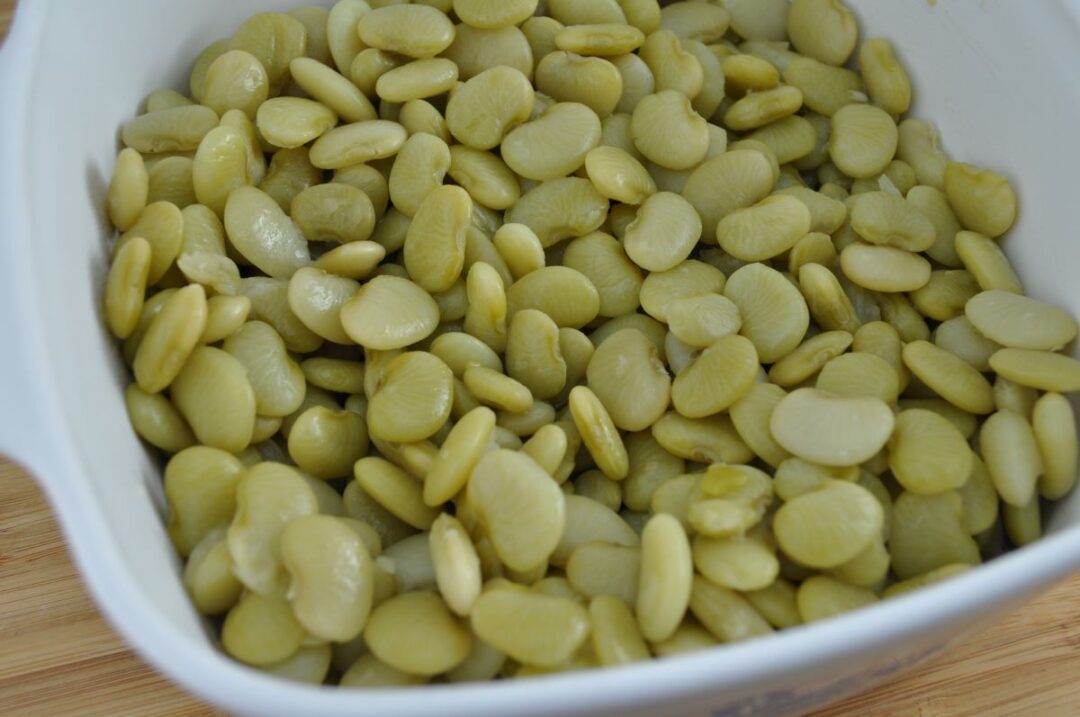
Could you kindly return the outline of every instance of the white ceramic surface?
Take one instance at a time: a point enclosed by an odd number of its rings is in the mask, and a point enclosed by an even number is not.
[[[182,591],[176,559],[161,525],[162,498],[158,471],[128,426],[121,395],[126,373],[102,325],[99,299],[106,268],[106,229],[101,206],[117,148],[117,131],[150,90],[163,85],[184,88],[189,60],[208,42],[227,33],[255,10],[290,7],[296,0],[142,0],[21,0],[12,33],[0,54],[0,449],[21,461],[38,477],[56,511],[81,572],[108,619],[152,665],[188,689],[234,713],[288,717],[572,715],[791,715],[865,688],[938,652],[957,636],[1013,607],[1080,565],[1080,494],[1074,494],[1052,514],[1050,537],[941,585],[822,623],[761,639],[660,662],[516,682],[361,692],[294,685],[245,668],[220,653]],[[936,120],[953,157],[999,168],[1014,180],[1020,196],[1022,215],[1004,244],[1033,296],[1057,302],[1080,316],[1076,227],[1080,105],[1080,0],[938,0],[852,0],[864,35],[891,37],[915,79],[916,115]]]

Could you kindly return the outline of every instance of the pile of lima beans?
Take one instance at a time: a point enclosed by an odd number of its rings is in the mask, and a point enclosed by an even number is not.
[[[289,679],[359,686],[488,680],[620,664],[743,640],[864,606],[948,577],[1041,535],[1041,501],[1064,497],[1077,479],[1077,434],[1066,392],[1080,389],[1080,363],[1060,352],[1078,333],[1069,313],[1028,297],[998,243],[1017,216],[1015,191],[1000,173],[949,160],[932,123],[905,116],[911,101],[910,79],[887,39],[859,39],[857,21],[840,0],[726,0],[659,5],[655,0],[342,0],[332,7],[257,14],[197,56],[188,94],[157,90],[127,125],[107,199],[108,216],[119,232],[105,291],[105,318],[134,374],[124,398],[136,433],[167,455],[168,534],[185,563],[183,581],[198,611],[219,619],[221,644],[232,657]]]

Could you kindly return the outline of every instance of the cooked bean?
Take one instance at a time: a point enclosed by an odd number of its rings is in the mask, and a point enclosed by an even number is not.
[[[446,121],[451,134],[463,144],[478,149],[490,149],[500,144],[509,129],[527,120],[531,113],[534,101],[534,91],[526,76],[518,70],[503,66],[497,66],[480,73],[467,81],[451,95],[446,108]]]
[[[617,480],[625,478],[628,472],[628,458],[624,444],[607,410],[593,391],[584,386],[577,386],[570,391],[569,403],[574,422],[586,447],[601,470],[610,478]]]
[[[918,252],[928,250],[935,241],[934,225],[929,220],[900,197],[884,192],[869,192],[859,196],[851,211],[851,226],[859,236],[874,244],[892,246],[912,252]]]
[[[401,354],[388,363],[379,386],[374,395],[370,396],[367,414],[368,427],[372,435],[384,440],[398,442],[420,441],[431,436],[448,420],[452,401],[453,374],[444,362],[428,352],[412,351]]]
[[[696,166],[705,157],[709,143],[709,134],[706,121],[694,112],[686,96],[674,90],[661,89],[655,94],[643,98],[633,110],[631,125],[631,134],[636,148],[649,160],[669,169],[688,169]]]
[[[993,238],[1003,235],[1012,225],[1016,216],[1016,196],[1008,180],[991,170],[979,168],[969,164],[951,162],[946,165],[944,173],[944,190],[950,205],[959,219],[966,228]]]
[[[998,290],[982,291],[968,301],[964,313],[979,332],[987,338],[1006,347],[1036,350],[1057,350],[1074,339],[1078,331],[1077,323],[1067,312],[1057,307],[1014,293]]]
[[[891,471],[901,485],[910,492],[924,494],[936,494],[961,487],[967,481],[972,468],[972,454],[963,435],[946,419],[933,412],[921,409],[908,409],[900,412],[897,417],[895,430],[889,445],[889,463]]]
[[[1047,393],[1036,401],[1031,421],[1034,434],[1042,458],[1044,471],[1039,480],[1039,492],[1042,497],[1054,500],[1066,494],[1075,485],[1077,478],[1077,457],[1078,453],[1075,418],[1071,405],[1061,394]]]
[[[860,50],[860,69],[871,99],[874,103],[893,115],[902,115],[909,109],[911,102],[911,84],[907,73],[894,55],[891,44],[885,38],[874,38],[863,41]]]
[[[339,169],[354,164],[367,162],[392,156],[398,152],[408,137],[405,129],[398,123],[382,119],[374,119],[339,126],[324,133],[310,147],[310,163],[321,169]]]
[[[803,388],[792,392],[778,403],[770,420],[771,430],[778,443],[793,454],[810,461],[835,466],[854,465],[868,460],[882,448],[893,431],[894,419],[891,411],[883,401],[868,397],[845,397],[832,395],[816,389]]]
[[[129,229],[135,222],[147,203],[149,194],[149,177],[142,156],[134,149],[126,148],[118,154],[106,198],[108,217],[113,226],[122,231]]]
[[[242,326],[224,341],[222,349],[238,361],[244,368],[254,393],[256,409],[260,415],[278,417],[289,415],[300,407],[305,393],[305,379],[300,366],[288,355],[285,345],[280,336],[270,325],[260,321],[251,321]]]
[[[368,46],[417,58],[433,57],[447,48],[454,39],[454,26],[445,14],[431,7],[420,5],[411,6],[393,5],[375,9],[360,16],[357,30],[361,41]]]
[[[853,52],[858,36],[856,19],[850,10],[839,0],[794,0],[788,13],[787,30],[793,45],[799,52],[831,65],[843,65]]]
[[[392,667],[407,673],[428,676],[444,672],[460,664],[468,656],[472,639],[470,632],[450,611],[439,596],[430,592],[418,591],[405,593],[391,598],[374,609],[364,629],[364,638],[374,655]],[[392,6],[393,7],[423,7],[417,6]]]
[[[775,88],[750,94],[734,102],[725,113],[723,119],[725,125],[731,130],[742,131],[760,128],[787,117],[798,111],[803,103],[803,94],[798,88],[788,85],[783,85]]]
[[[811,110],[830,119],[842,108],[857,102],[857,98],[864,88],[860,76],[855,72],[845,68],[823,63],[815,59],[796,55],[782,71],[783,81],[803,92],[803,104]]]
[[[715,584],[700,576],[695,576],[689,605],[691,613],[721,642],[733,642],[771,633],[773,628],[758,614],[747,600],[737,593]]]
[[[853,332],[859,328],[860,318],[852,302],[834,273],[824,266],[816,263],[809,263],[800,267],[798,273],[799,289],[807,304],[810,314],[821,328],[831,331],[839,330]]]
[[[742,322],[740,333],[752,342],[762,363],[769,364],[786,355],[800,343],[809,325],[809,309],[799,290],[780,273],[762,264],[749,264],[734,272],[729,278],[723,290],[724,295],[738,306]]]
[[[743,336],[732,335],[719,338],[689,366],[675,377],[671,389],[672,403],[679,413],[690,418],[700,418],[718,413],[728,408],[746,392],[756,377],[759,365],[757,353],[752,342]]]
[[[401,348],[417,342],[431,334],[437,326],[439,319],[438,306],[428,293],[409,280],[391,276],[382,276],[372,279],[341,307],[341,321],[347,335],[364,347],[382,350]]]
[[[840,264],[846,276],[859,286],[875,291],[887,293],[914,291],[924,287],[930,279],[932,271],[930,263],[920,255],[890,246],[879,246],[855,242],[844,248],[840,255]]]
[[[544,182],[523,194],[519,202],[506,212],[506,223],[518,223],[526,225],[535,232],[545,248],[551,247],[563,239],[585,235],[599,228],[605,220],[609,205],[607,199],[600,194],[589,180],[577,177],[565,177]]]
[[[636,608],[638,622],[646,639],[656,642],[670,637],[682,620],[690,601],[693,567],[690,545],[685,532],[677,520],[670,516],[661,514],[649,519],[642,537],[641,569]]]
[[[672,410],[659,419],[651,428],[652,436],[664,449],[678,457],[694,461],[704,462],[745,463],[753,459],[753,453],[738,435],[730,418],[723,413],[700,419],[687,418]]]
[[[701,216],[703,231],[703,240],[709,244],[713,241],[717,225],[722,218],[736,209],[750,206],[768,195],[775,182],[768,160],[760,153],[748,150],[732,150],[702,163],[690,174],[681,193],[694,207]]]
[[[994,407],[991,385],[977,370],[960,358],[924,340],[907,343],[903,350],[903,361],[913,374],[940,396],[959,408],[974,414],[986,414],[992,412]]]
[[[876,499],[866,489],[846,481],[828,480],[819,488],[793,498],[785,503],[775,515],[773,526],[779,546],[790,556],[804,565],[819,568],[835,567],[852,559],[868,546],[872,540],[881,534],[883,515],[882,510]]]
[[[998,290],[1019,294],[1024,292],[1020,281],[1008,260],[996,242],[976,232],[958,231],[955,235],[955,252],[965,268],[971,273],[984,291]]]
[[[596,290],[599,300],[598,312],[602,316],[618,316],[633,312],[638,308],[642,277],[639,268],[627,258],[622,246],[615,238],[602,232],[595,232],[568,242],[563,254],[563,262],[567,268],[580,272]],[[511,298],[515,295],[512,287],[510,294]],[[541,274],[543,270],[532,275]]]
[[[896,153],[898,138],[897,127],[893,120],[884,110],[870,105],[855,104],[843,107],[833,115],[829,147],[829,153],[832,160],[844,173],[856,178],[864,178],[878,175],[885,169]]]
[[[299,649],[305,636],[305,630],[294,617],[291,607],[283,598],[266,596],[252,591],[243,595],[235,606],[228,612],[222,627],[222,645],[226,652],[242,662],[259,666],[272,664],[288,658]]]
[[[529,457],[510,450],[498,449],[484,455],[473,470],[467,486],[468,502],[485,526],[500,560],[511,569],[526,570],[544,563],[555,549],[561,538],[566,518],[565,498],[555,481]],[[514,507],[523,504],[529,505],[530,509],[525,515]]]
[[[290,601],[297,619],[309,633],[318,638],[343,642],[358,636],[367,620],[371,605],[374,585],[371,559],[361,540],[346,524],[331,516],[309,515],[290,521],[281,534],[282,562],[292,578]]]
[[[1005,348],[999,350],[990,357],[990,368],[999,375],[1024,386],[1055,392],[1067,392],[1080,390],[1080,362],[1071,357],[1051,352],[1011,348]]]
[[[124,145],[141,153],[154,153],[195,150],[205,135],[218,124],[218,116],[211,108],[200,105],[189,105],[160,110],[141,115],[127,122],[122,128],[121,137]]]
[[[963,521],[961,499],[954,491],[931,496],[903,493],[895,500],[894,519],[889,542],[893,571],[899,578],[908,579],[956,563],[975,565],[981,562],[978,546],[968,533]]]
[[[773,195],[750,207],[736,210],[721,219],[716,230],[718,241],[722,249],[737,258],[746,261],[763,261],[788,251],[797,241],[810,231],[811,215],[805,204],[793,197],[782,195]]]

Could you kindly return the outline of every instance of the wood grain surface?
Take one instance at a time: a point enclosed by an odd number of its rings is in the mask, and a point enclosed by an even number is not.
[[[196,700],[153,672],[122,643],[100,616],[76,574],[50,511],[35,483],[18,466],[0,459],[0,714],[21,717],[78,715],[82,717],[205,717],[225,714]],[[817,713],[812,717],[1009,717],[1035,715],[1051,717],[1080,714],[1080,586],[1079,576],[1055,588],[990,629],[964,642],[936,661],[908,675]],[[0,0],[0,39],[4,36],[11,17],[13,0]]]

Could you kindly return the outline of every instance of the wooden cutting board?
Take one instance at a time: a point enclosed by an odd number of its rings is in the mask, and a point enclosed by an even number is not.
[[[129,651],[99,615],[73,568],[48,507],[34,482],[16,465],[0,460],[0,714],[22,717],[76,715],[83,717],[144,716],[204,717],[224,714],[200,703],[154,673]],[[989,630],[970,639],[926,667],[819,713],[813,717],[1010,717],[1031,715],[1052,716],[1080,714],[1080,689],[1075,678],[1080,672],[1080,580],[1079,576],[1049,592]]]
[[[122,643],[100,616],[81,583],[68,556],[57,527],[37,486],[20,467],[0,459],[0,714],[21,717],[78,715],[82,717],[204,717],[225,715],[186,694],[152,671]],[[1080,592],[1080,575],[1050,591],[995,626],[961,644],[942,657],[915,672],[813,715],[817,717],[1012,717],[1034,715],[1051,717],[1080,714]],[[9,24],[13,0],[0,0],[0,39]]]

